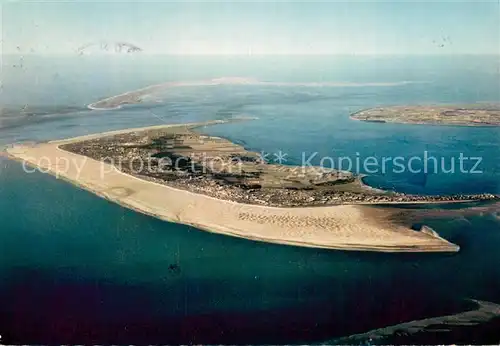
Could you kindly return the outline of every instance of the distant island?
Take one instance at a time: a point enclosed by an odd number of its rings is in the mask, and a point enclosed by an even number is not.
[[[421,196],[381,191],[364,186],[359,178],[348,172],[310,167],[287,166],[267,163],[255,153],[225,139],[203,135],[194,130],[202,126],[220,124],[225,121],[213,121],[204,123],[177,125],[165,125],[111,132],[31,145],[16,145],[6,151],[10,157],[41,169],[124,206],[161,219],[190,225],[212,232],[268,242],[322,248],[395,252],[458,251],[458,246],[447,241],[426,225],[419,231],[413,230],[401,221],[398,209],[369,206],[384,203],[438,203],[497,199],[493,195]]]
[[[350,115],[352,119],[370,122],[389,123],[423,124],[438,125],[477,126],[500,126],[500,104],[475,104],[471,105],[432,105],[402,106],[382,107],[363,110]]]
[[[369,86],[384,87],[404,85],[421,82],[402,81],[398,82],[368,82],[364,83],[344,82],[283,82],[261,81],[254,78],[236,77],[223,77],[204,80],[190,81],[168,82],[147,86],[146,87],[105,98],[90,104],[86,107],[93,110],[103,110],[118,109],[125,105],[139,104],[143,102],[145,97],[156,92],[161,92],[169,88],[179,87],[202,86],[231,85],[242,85],[285,87],[342,87],[364,87]]]

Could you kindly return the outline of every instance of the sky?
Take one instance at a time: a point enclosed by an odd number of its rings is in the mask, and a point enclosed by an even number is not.
[[[500,55],[500,0],[467,2],[441,1],[437,2],[423,1],[414,2],[404,1],[343,1],[303,2],[282,0],[274,2],[228,2],[192,1],[185,2],[77,1],[7,1],[2,4],[1,18],[2,54],[74,54],[80,46],[89,45],[88,51],[95,53],[102,52],[100,42],[126,42],[139,47],[144,51],[140,54],[221,55],[313,54],[371,55],[493,54]]]

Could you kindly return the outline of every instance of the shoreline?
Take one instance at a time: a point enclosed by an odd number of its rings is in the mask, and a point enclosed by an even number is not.
[[[357,121],[365,123],[382,124],[391,124],[404,125],[427,126],[453,127],[461,127],[484,128],[488,128],[499,127],[500,125],[496,125],[492,124],[491,125],[485,124],[477,124],[479,125],[471,124],[453,124],[437,123],[415,122],[388,121],[373,121],[360,119],[353,117],[356,113],[354,113],[349,115],[349,118],[354,121]]]
[[[15,146],[7,150],[9,158],[46,170],[51,174],[96,195],[133,210],[164,220],[189,225],[206,231],[259,241],[282,244],[308,247],[343,250],[391,252],[456,252],[460,248],[435,234],[417,231],[391,221],[392,211],[376,208],[376,204],[364,205],[345,205],[284,208],[245,204],[220,199],[144,180],[119,171],[114,166],[80,155],[68,152],[58,148],[64,143],[80,141],[84,138],[109,135],[109,132],[49,142],[32,146]],[[63,172],[55,163],[61,156],[81,165],[82,171],[78,172],[75,167]],[[103,177],[99,177],[99,169],[104,164],[109,169]],[[170,124],[159,127],[192,126],[197,124]],[[37,161],[41,157],[48,158],[46,163]],[[134,130],[129,129],[117,131],[122,133]]]
[[[353,113],[349,114],[349,119],[368,123],[387,124],[422,125],[433,126],[468,127],[484,128],[499,127],[500,125],[498,118],[500,110],[500,106],[490,102],[485,104],[484,108],[477,108],[483,104],[481,103],[465,105],[449,104],[412,105],[404,106],[398,105],[373,107],[361,109]],[[451,119],[455,120],[462,115],[458,113],[464,110],[471,112],[478,112],[482,111],[491,112],[497,117],[496,123],[476,122],[473,120],[461,119],[461,122],[445,122]],[[434,121],[422,121],[408,120],[404,118],[410,116],[402,114],[409,113],[413,116],[418,109],[421,116],[435,116]],[[373,116],[371,113],[384,110],[389,114],[379,118],[378,114]],[[442,115],[447,112],[457,112],[454,116]],[[366,113],[365,119],[358,117]],[[491,109],[486,106],[495,107],[495,109]],[[436,109],[441,112],[436,114]],[[435,120],[446,120],[441,122]],[[397,111],[398,115],[393,114]]]
[[[116,95],[104,98],[90,104],[86,107],[92,110],[113,110],[122,108],[123,105],[130,104],[137,104],[141,102],[140,97],[145,95],[157,89],[172,87],[201,86],[222,85],[253,85],[285,87],[290,86],[294,87],[298,86],[309,87],[389,87],[420,83],[429,83],[426,81],[408,81],[386,82],[366,82],[362,83],[350,82],[283,82],[261,81],[253,78],[235,77],[222,77],[205,80],[183,81],[173,81],[150,85],[145,87],[129,91]],[[105,104],[110,102],[112,106],[100,106],[100,104]]]
[[[401,323],[371,330],[367,332],[355,334],[331,340],[328,342],[336,345],[349,344],[359,345],[375,341],[383,344],[388,339],[396,337],[401,334],[411,336],[420,333],[430,332],[431,334],[438,326],[443,330],[447,330],[458,327],[475,325],[487,322],[500,316],[500,305],[491,302],[472,299],[467,299],[476,305],[474,309],[466,310],[466,311],[448,315],[425,318]]]
[[[443,244],[429,245],[423,247],[413,244],[395,246],[387,245],[381,245],[339,244],[331,245],[312,242],[255,236],[251,234],[241,234],[232,231],[219,225],[215,226],[210,224],[192,223],[184,222],[174,218],[165,217],[153,212],[122,201],[105,193],[99,189],[95,189],[85,184],[80,183],[75,180],[59,176],[56,172],[50,171],[48,173],[55,177],[82,189],[92,193],[99,197],[111,202],[115,203],[122,207],[168,222],[184,224],[184,225],[191,226],[200,230],[222,235],[226,235],[249,240],[284,245],[288,245],[322,249],[383,252],[389,253],[402,252],[458,252],[460,248],[455,244],[449,242],[442,237],[431,236],[437,240],[442,240]],[[256,205],[252,205],[252,207],[267,209],[290,209],[282,207],[269,207]],[[24,159],[19,159],[15,156],[9,153],[9,158],[18,162],[26,162]],[[309,208],[314,209],[323,207],[304,207],[303,209]],[[40,167],[27,162],[33,168]],[[237,202],[225,201],[223,202],[238,204]],[[187,193],[195,194],[188,191],[178,190]],[[207,196],[206,197],[219,201],[215,198]],[[330,208],[335,208],[338,206],[333,206]],[[419,231],[413,231],[412,232],[419,233]]]
[[[308,209],[325,208],[346,205],[350,205],[354,206],[359,205],[373,207],[378,207],[400,205],[415,205],[430,204],[435,205],[464,204],[482,202],[489,202],[490,200],[475,199],[463,200],[455,200],[425,201],[397,201],[375,202],[359,202],[348,204],[338,204],[325,206],[323,205],[295,206],[287,207],[289,206],[276,206],[255,204],[238,202],[232,200],[222,199],[208,195],[187,190],[149,180],[144,179],[121,171],[116,168],[113,168],[118,172],[126,176],[139,181],[149,183],[161,187],[165,187],[179,192],[183,192],[195,196],[202,196],[215,201],[221,201],[237,205],[244,205],[257,208],[283,210],[304,209]],[[74,154],[69,151],[61,149],[58,144],[57,150],[63,153]],[[362,185],[368,189],[374,189],[384,192],[386,191],[373,188],[368,185]],[[17,161],[20,161],[15,157],[9,157]],[[47,143],[57,143],[57,141]],[[90,160],[94,160],[93,159],[86,157]],[[163,127],[167,125],[159,125]]]
[[[271,189],[266,183],[269,177],[259,177],[249,187],[244,180],[235,180],[238,174],[232,175],[232,169],[229,169],[230,183],[226,180],[214,177],[209,171],[201,175],[194,174],[188,170],[181,171],[185,176],[167,175],[159,176],[152,170],[142,172],[124,168],[119,164],[119,171],[138,179],[170,187],[182,191],[187,191],[224,200],[249,205],[259,205],[267,207],[288,208],[297,208],[345,205],[401,205],[468,203],[494,199],[499,197],[491,194],[467,195],[414,195],[394,192],[375,188],[363,182],[364,174],[356,174],[346,171],[335,171],[346,177],[351,177],[345,182],[335,183],[329,188],[315,188],[313,182],[301,187],[293,186],[286,187],[287,178],[295,181],[299,176],[290,175],[277,185],[273,182]],[[109,132],[75,138],[61,142],[58,150],[80,155],[99,161],[108,160],[130,160],[130,154],[137,159],[147,161],[151,155],[169,155],[169,151],[175,156],[175,145],[165,147],[166,152],[158,152],[159,147],[154,151],[130,152],[121,147],[124,141],[130,143],[142,138],[156,138],[160,130],[173,126],[157,126]],[[232,119],[189,124],[173,124],[180,129],[168,131],[172,137],[179,133],[178,144],[183,143],[182,134],[196,140],[187,146],[193,150],[179,154],[187,159],[194,157],[199,153],[200,143],[222,140],[225,144],[223,151],[217,152],[216,148],[202,144],[201,153],[216,152],[216,158],[224,160],[217,155],[228,155],[227,145],[234,146],[232,150],[239,155],[247,156],[258,155],[256,152],[248,151],[241,145],[236,145],[229,140],[222,137],[210,137],[194,130],[205,126],[253,119],[251,118],[237,118]],[[268,170],[282,172],[285,167],[289,168],[294,166],[284,166],[273,164],[254,165],[237,167],[246,173],[256,171],[259,175]],[[115,157],[116,149],[122,153]],[[312,166],[303,168],[322,169]],[[188,146],[193,144],[197,149]],[[112,138],[120,134],[120,138]],[[300,166],[296,166],[292,173]],[[184,151],[187,148],[181,145]],[[271,179],[276,179],[273,175]]]

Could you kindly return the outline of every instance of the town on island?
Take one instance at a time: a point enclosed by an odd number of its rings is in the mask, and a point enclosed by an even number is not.
[[[331,168],[294,166],[266,162],[260,155],[224,138],[205,135],[199,131],[205,126],[222,124],[233,121],[248,121],[247,117],[188,124],[173,124],[115,131],[44,143],[15,144],[6,151],[8,156],[29,166],[36,167],[123,206],[168,221],[190,225],[202,230],[259,241],[300,246],[334,249],[394,252],[456,252],[460,247],[444,239],[437,232],[426,226],[415,229],[398,217],[399,210],[384,205],[435,203],[466,203],[482,201],[499,201],[499,196],[491,194],[442,196],[413,195],[375,189],[363,184],[361,175]],[[465,116],[475,126],[471,112],[484,114],[478,119],[489,125],[497,124],[499,111],[490,107],[450,110],[449,106],[442,109],[437,107],[418,107],[402,115],[401,108],[365,110],[351,115],[355,120],[376,121],[414,122],[415,109],[427,114],[422,122],[443,123],[460,118],[459,125],[466,125]],[[119,107],[123,104],[141,102],[142,90],[112,97],[91,105],[92,109]]]

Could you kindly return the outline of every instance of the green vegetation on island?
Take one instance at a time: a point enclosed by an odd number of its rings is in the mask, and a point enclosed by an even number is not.
[[[351,118],[369,122],[392,123],[424,124],[437,125],[477,126],[500,126],[500,104],[474,104],[472,105],[426,105],[404,106],[381,107],[368,109],[357,112],[351,115]]]

